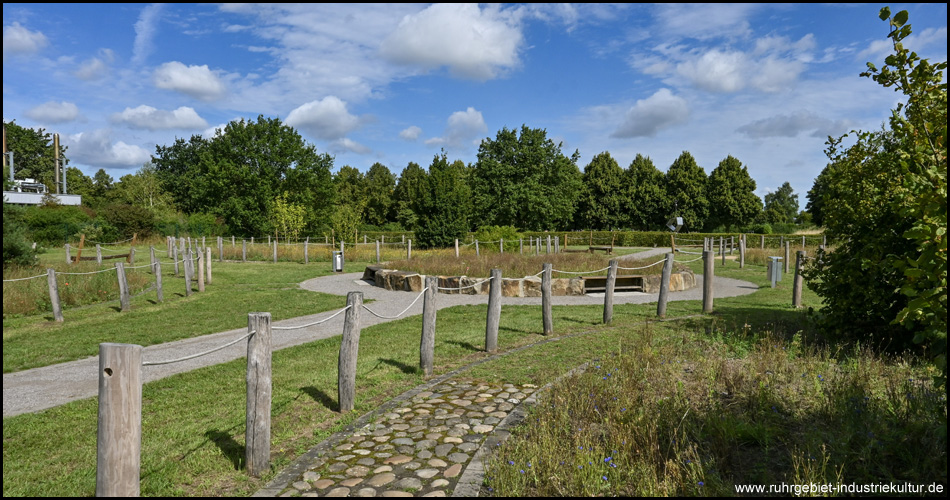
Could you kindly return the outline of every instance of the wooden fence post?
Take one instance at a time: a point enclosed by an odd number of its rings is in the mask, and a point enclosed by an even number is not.
[[[739,240],[739,265],[740,269],[744,268],[745,262],[745,254],[746,242],[743,234]]]
[[[546,242],[546,254],[550,254],[551,252],[551,236],[549,235],[547,235]]]
[[[504,242],[503,238],[500,238],[499,243],[500,253],[503,254],[504,252]]]
[[[277,264],[277,249],[278,244],[276,240],[276,238],[273,244],[273,263]]]
[[[217,242],[218,244],[219,262],[223,262],[223,239],[222,237],[218,237],[218,241]]]
[[[765,237],[766,236],[762,235],[760,237],[760,248],[763,249],[765,248]]]
[[[242,239],[242,262],[246,262],[247,246],[247,241],[244,239]]]
[[[192,293],[192,274],[193,270],[191,264],[191,253],[188,249],[185,254],[184,261],[184,272],[185,286],[186,296],[190,296]]]
[[[197,257],[198,277],[198,292],[204,293],[205,289],[205,272],[203,252],[200,248],[196,248]]]
[[[497,352],[498,333],[500,319],[501,305],[502,270],[497,268],[491,270],[491,277],[487,317],[486,322],[486,332],[485,343],[487,352],[492,353]]]
[[[790,241],[786,240],[784,247],[784,267],[783,272],[787,274],[789,272],[790,264]]]
[[[604,300],[603,321],[604,325],[610,323],[612,319],[613,307],[613,298],[616,280],[618,263],[617,259],[610,259],[606,283]]]
[[[479,247],[479,243],[477,239],[475,241],[476,257],[480,256]]]
[[[212,282],[212,267],[211,248],[207,246],[206,251],[206,264],[207,280],[206,282],[209,286]]]
[[[171,258],[172,254],[171,247],[172,247],[171,238],[170,236],[166,236],[166,258]]]
[[[101,265],[102,263],[102,255],[101,248],[100,244],[96,244],[96,256],[97,264]]]
[[[99,354],[97,456],[96,479],[96,497],[137,497],[140,493],[141,430],[142,400],[141,359],[142,347],[138,345],[110,343],[101,343]]]
[[[378,265],[381,261],[381,255],[380,250],[381,252],[380,245],[380,240],[376,239],[376,261]]]
[[[459,247],[458,238],[455,238],[454,245],[455,250],[455,254],[456,258],[459,258]]]
[[[803,268],[806,255],[806,251],[802,250],[796,252],[796,263],[793,284],[793,297],[792,299],[793,307],[800,308],[802,307],[802,297],[803,277],[801,273]]]
[[[657,316],[660,318],[665,318],[667,306],[674,255],[673,253],[667,253],[662,272],[657,309]]]
[[[64,321],[58,289],[58,284],[55,270],[51,268],[47,270],[49,294],[51,301],[52,310],[55,322],[62,322]]]
[[[172,256],[174,263],[174,276],[178,277],[179,273],[179,269],[178,248],[176,245],[172,245]]]
[[[309,237],[307,237],[304,245],[305,255],[305,262],[303,263],[308,264],[309,262]]]
[[[712,313],[713,309],[713,290],[714,268],[714,253],[711,251],[705,251],[703,255],[704,268],[703,281],[703,292],[702,297],[703,309],[703,313]]]
[[[553,335],[552,296],[552,264],[544,262],[543,267],[541,288],[542,298],[542,308],[543,330],[543,335]]]
[[[117,272],[120,300],[121,311],[126,312],[130,311],[130,296],[127,279],[123,262],[116,262],[115,267]]]
[[[67,243],[65,244],[65,248],[66,260],[67,264],[71,264],[72,262],[70,247],[71,246]]]
[[[438,284],[438,278],[435,276],[426,276],[425,283],[426,287],[424,295],[422,326],[422,332],[420,346],[420,367],[425,378],[432,376],[434,359],[434,346],[436,322],[436,312],[437,308],[435,303]]]
[[[157,259],[155,254],[155,250],[154,246],[150,246],[150,264],[154,264],[154,263]]]
[[[163,302],[163,298],[162,281],[161,272],[160,261],[156,259],[152,264],[153,273],[155,277],[157,296],[157,302]]]
[[[235,247],[235,237],[233,234],[231,237],[232,248]]]
[[[721,265],[725,265],[726,260],[725,251],[725,246],[724,237],[720,236],[719,249],[721,256]]]
[[[246,395],[246,439],[245,456],[247,473],[258,478],[270,469],[272,385],[272,347],[271,314],[266,312],[248,313],[248,332],[253,332],[248,339],[247,350]]]
[[[523,238],[519,238],[519,254],[523,255]]]
[[[353,410],[355,399],[356,366],[358,357],[358,353],[360,330],[360,317],[363,301],[363,292],[348,292],[347,297],[347,309],[345,315],[344,326],[338,364],[338,399],[341,413]]]
[[[412,240],[410,239],[408,240],[407,253],[407,260],[411,260],[412,248]]]

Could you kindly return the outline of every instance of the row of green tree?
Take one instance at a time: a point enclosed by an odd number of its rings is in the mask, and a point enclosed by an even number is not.
[[[412,161],[397,175],[384,165],[376,162],[365,173],[347,164],[333,174],[334,157],[319,152],[293,129],[276,118],[260,117],[255,121],[233,121],[211,139],[197,135],[157,147],[151,162],[115,182],[102,168],[92,178],[67,165],[68,192],[83,195],[83,205],[94,211],[122,212],[126,220],[112,226],[142,230],[148,226],[183,228],[185,217],[206,213],[236,235],[282,234],[293,237],[334,232],[348,236],[358,229],[416,231],[418,243],[431,247],[483,226],[514,226],[522,230],[620,229],[661,230],[671,216],[683,216],[687,230],[739,229],[751,232],[771,232],[770,224],[782,232],[789,232],[795,222],[808,222],[808,213],[799,213],[797,196],[787,182],[763,201],[753,193],[757,185],[739,160],[729,155],[708,175],[685,150],[663,174],[647,156],[638,155],[625,170],[606,152],[597,155],[580,171],[577,150],[569,157],[542,130],[522,126],[520,131],[505,128],[481,143],[475,163],[448,160],[445,152],[435,155],[427,169]],[[53,186],[52,174],[50,134],[21,127],[12,122],[6,124],[17,161],[17,178],[31,177]],[[64,146],[60,156],[68,163]]]

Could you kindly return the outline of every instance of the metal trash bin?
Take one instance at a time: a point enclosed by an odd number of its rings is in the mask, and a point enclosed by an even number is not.
[[[783,269],[782,266],[783,258],[776,256],[770,256],[767,265],[767,274],[770,280],[772,288],[775,288],[777,282],[782,280]]]
[[[342,273],[344,265],[344,256],[342,251],[332,251],[332,268],[333,272],[338,272]]]

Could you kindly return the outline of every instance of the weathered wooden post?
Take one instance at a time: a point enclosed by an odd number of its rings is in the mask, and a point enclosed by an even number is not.
[[[502,254],[504,253],[504,242],[503,238],[500,238],[499,243],[499,247],[501,255]]]
[[[551,252],[551,236],[549,235],[547,235],[546,242],[546,254],[550,254]]]
[[[126,312],[130,311],[130,296],[127,279],[123,262],[116,262],[115,267],[117,272],[120,300],[121,312]]]
[[[232,248],[235,247],[235,237],[233,234],[231,237]]]
[[[52,310],[55,322],[62,322],[64,321],[58,289],[58,285],[55,270],[51,268],[47,270],[49,294],[51,301]]]
[[[674,255],[673,253],[667,253],[662,272],[660,286],[657,309],[657,316],[660,318],[665,318],[667,306]]]
[[[368,243],[367,239],[367,235],[365,233],[364,236],[364,244],[367,244]]]
[[[166,236],[166,258],[171,258],[172,256],[172,251],[171,249],[173,244],[170,236]]]
[[[490,274],[491,278],[489,296],[488,309],[486,323],[486,334],[485,343],[487,352],[492,353],[497,352],[498,335],[501,307],[501,301],[502,273],[501,269],[492,269]]]
[[[827,238],[826,235],[823,234],[822,237],[822,247],[826,246],[827,242]]]
[[[790,263],[790,245],[791,245],[790,241],[786,240],[784,247],[784,267],[783,272],[788,274]]]
[[[174,276],[178,277],[179,273],[179,265],[178,252],[178,248],[175,244],[172,247],[172,252],[174,264]]]
[[[719,241],[720,239],[719,246],[719,251],[721,255],[721,265],[725,265],[726,259],[725,250],[725,246],[724,237],[720,236]]]
[[[205,290],[205,272],[203,252],[200,248],[196,248],[197,257],[198,277],[198,292],[203,293]]]
[[[347,309],[345,315],[344,326],[338,365],[338,398],[341,412],[353,411],[355,399],[356,368],[358,353],[360,330],[360,317],[363,301],[363,292],[348,292],[347,297]]]
[[[65,244],[65,248],[66,260],[67,264],[71,264],[72,262],[71,253],[71,249],[70,245],[67,243]]]
[[[765,237],[764,235],[760,235],[760,248],[763,249],[765,248]]]
[[[519,238],[519,254],[523,255],[523,238]]]
[[[271,237],[269,234],[267,237],[268,247],[271,243]]]
[[[792,299],[793,307],[800,308],[802,307],[802,298],[803,278],[802,271],[806,255],[806,251],[802,250],[796,252],[796,263],[793,284],[793,297]]]
[[[258,478],[270,469],[272,381],[272,350],[271,313],[248,313],[248,330],[251,334],[248,338],[246,384],[246,441],[245,456],[247,473]]]
[[[141,357],[142,347],[138,345],[110,343],[101,343],[99,355],[96,496],[101,497],[137,497],[140,493],[141,426],[142,404]]]
[[[402,243],[404,244],[406,243],[406,239],[405,234],[403,234],[401,235],[402,239]]]
[[[477,239],[475,241],[476,257],[480,256],[479,247],[479,243]]]
[[[422,331],[420,346],[420,367],[425,378],[432,376],[434,359],[434,346],[436,322],[436,312],[437,308],[435,303],[438,284],[438,278],[435,276],[426,276],[423,308]]]
[[[745,262],[745,253],[746,243],[744,235],[741,235],[739,241],[739,265],[740,269],[744,268]]]
[[[380,240],[376,239],[376,261],[378,265],[381,262],[380,245]]]
[[[610,259],[606,283],[604,302],[603,319],[603,323],[606,324],[610,323],[612,319],[613,309],[613,298],[616,280],[618,263],[617,259]]]
[[[541,288],[542,298],[542,308],[543,330],[543,335],[553,335],[552,296],[552,264],[544,262],[543,267]]]
[[[150,265],[154,263],[157,259],[155,254],[155,250],[154,246],[150,246]]]
[[[729,254],[732,255],[735,249],[735,236],[733,235],[734,236],[730,236],[729,250]]]
[[[192,292],[192,275],[191,256],[190,250],[185,252],[184,263],[184,272],[185,286],[186,296],[190,296]]]
[[[804,234],[802,237],[802,249],[805,249],[806,243],[806,237]]]
[[[160,261],[156,259],[152,264],[153,275],[155,276],[157,296],[157,302],[163,302],[163,298],[162,281],[161,272]]]
[[[408,240],[407,253],[407,260],[411,260],[412,248],[412,240],[410,239]]]
[[[218,244],[219,262],[223,262],[223,239],[222,237],[218,237],[218,241],[217,242]]]
[[[712,313],[713,309],[713,290],[714,268],[714,255],[712,251],[705,251],[703,255],[704,268],[703,281],[703,292],[702,296],[703,308],[703,313]]]
[[[454,242],[455,254],[456,258],[459,258],[459,245],[458,238],[455,238]]]
[[[101,265],[102,263],[102,255],[101,248],[100,244],[96,244],[96,258],[97,264]]]
[[[277,248],[278,244],[276,240],[273,243],[273,263],[277,264]]]
[[[304,263],[307,264],[309,263],[309,237],[307,237],[304,244],[304,248],[305,252],[304,251],[305,256]]]
[[[558,236],[556,236],[554,242],[554,252],[557,253],[555,254],[560,253],[559,245],[560,237]]]

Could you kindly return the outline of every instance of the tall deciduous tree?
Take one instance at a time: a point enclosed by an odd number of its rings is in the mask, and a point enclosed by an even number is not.
[[[579,203],[578,214],[582,227],[589,229],[604,230],[619,228],[625,225],[626,218],[622,208],[622,204],[624,197],[623,180],[624,174],[623,170],[607,151],[595,156],[585,168],[582,178],[583,182],[583,188]]]
[[[824,199],[828,188],[829,176],[828,171],[829,167],[827,165],[816,178],[812,188],[808,191],[807,196],[808,201],[806,205],[806,211],[810,213],[814,224],[820,226],[824,226]]]
[[[425,195],[420,204],[418,227],[415,234],[421,247],[446,247],[451,245],[456,238],[463,239],[469,229],[469,215],[468,210],[471,193],[467,180],[467,169],[464,163],[459,160],[449,164],[444,151],[434,157],[425,180]]]
[[[560,152],[562,144],[556,144],[548,138],[544,129],[532,129],[522,125],[520,136],[516,131],[505,128],[498,132],[495,139],[484,139],[481,143],[471,178],[476,225],[509,225],[528,230],[556,230],[566,227],[572,219],[582,187],[581,174],[576,164],[580,154],[576,151],[569,157]]]
[[[400,174],[394,196],[396,204],[396,220],[407,230],[416,230],[421,206],[425,205],[427,194],[426,172],[421,166],[414,162],[409,162],[407,166]]]
[[[772,224],[790,224],[795,222],[799,212],[798,194],[795,194],[789,182],[786,181],[779,189],[774,192],[765,194],[765,205],[764,209],[766,221]]]
[[[666,197],[665,184],[665,177],[662,171],[657,169],[650,158],[637,154],[635,158],[624,172],[624,178],[625,194],[623,210],[627,216],[629,226],[635,229],[651,231],[662,228],[669,215],[668,201]]]
[[[366,199],[366,203],[364,211],[364,223],[381,226],[394,219],[394,194],[396,183],[396,177],[386,166],[377,162],[372,165],[366,174],[364,180]]]
[[[686,229],[693,231],[699,231],[705,227],[709,214],[709,203],[707,195],[707,176],[705,172],[696,162],[692,155],[685,150],[673,163],[666,174],[666,191],[670,216],[683,217]]]
[[[933,64],[904,48],[902,40],[912,33],[906,10],[892,16],[886,7],[880,10],[880,19],[888,21],[893,52],[880,70],[872,63],[862,75],[902,93],[906,100],[893,110],[888,129],[876,132],[855,132],[857,143],[842,150],[842,138],[829,140],[826,187],[820,195],[827,234],[841,243],[833,252],[819,253],[807,275],[810,285],[824,300],[822,323],[828,331],[846,339],[854,339],[899,351],[918,343],[940,371],[938,386],[946,383],[947,300],[947,89],[945,77],[946,61]]]
[[[708,193],[710,205],[710,218],[707,227],[723,226],[733,228],[750,224],[762,210],[762,200],[754,194],[756,184],[740,161],[730,155],[719,163],[709,176]]]

